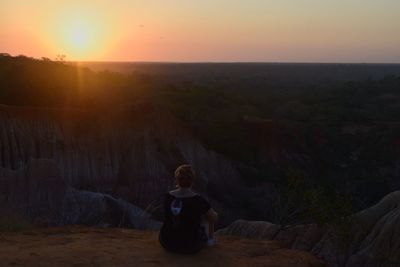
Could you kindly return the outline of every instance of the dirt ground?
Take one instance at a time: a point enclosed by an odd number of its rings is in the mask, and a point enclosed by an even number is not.
[[[15,233],[0,233],[0,266],[53,267],[60,266],[89,267],[105,266],[109,267],[142,266],[153,266],[196,267],[205,266],[209,267],[218,266],[229,267],[233,266],[270,267],[305,267],[324,266],[319,260],[307,252],[285,249],[277,241],[246,240],[235,237],[218,237],[218,245],[206,248],[195,255],[179,255],[166,252],[158,243],[157,232],[126,229],[108,229],[73,226],[29,231]]]

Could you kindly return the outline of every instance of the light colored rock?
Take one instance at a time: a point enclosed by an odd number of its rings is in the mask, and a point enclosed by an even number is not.
[[[272,239],[276,234],[279,230],[279,226],[268,222],[260,221],[255,221],[237,220],[231,224],[227,227],[218,231],[217,234],[222,235],[231,235],[254,239]]]
[[[400,191],[396,191],[386,196],[377,204],[370,208],[357,213],[352,216],[353,220],[346,233],[334,231],[332,229],[322,228],[315,225],[303,225],[279,231],[279,226],[266,222],[253,222],[241,220],[236,221],[226,228],[219,231],[218,234],[224,235],[228,234],[257,239],[263,238],[268,239],[273,238],[280,241],[288,247],[295,249],[306,250],[316,254],[332,267],[394,267],[400,266]],[[275,235],[270,234],[276,232],[278,228],[279,233]]]

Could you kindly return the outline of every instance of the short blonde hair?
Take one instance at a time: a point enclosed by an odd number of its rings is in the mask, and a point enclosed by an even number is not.
[[[186,164],[179,166],[175,171],[175,176],[178,186],[181,187],[185,188],[190,187],[193,183],[195,179],[195,173],[191,165],[187,164]]]

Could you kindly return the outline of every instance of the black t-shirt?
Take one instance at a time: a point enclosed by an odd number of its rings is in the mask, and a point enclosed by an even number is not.
[[[160,241],[163,246],[170,250],[178,252],[194,252],[201,248],[205,240],[205,233],[201,226],[202,218],[211,208],[209,202],[199,195],[196,195],[191,197],[179,198],[167,193],[164,202],[164,222],[160,232]]]

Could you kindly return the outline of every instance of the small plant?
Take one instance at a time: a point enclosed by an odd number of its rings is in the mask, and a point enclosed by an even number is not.
[[[280,198],[277,204],[278,211],[275,220],[277,224],[281,225],[281,230],[293,227],[300,224],[315,223],[319,225],[330,226],[335,227],[339,225],[348,224],[349,217],[353,212],[352,198],[350,196],[338,193],[332,190],[314,184],[306,179],[305,175],[298,171],[289,168],[286,175],[286,181],[280,187]]]
[[[0,219],[0,232],[18,232],[31,229],[33,228],[33,225],[28,221],[22,218],[14,217],[4,217]]]

